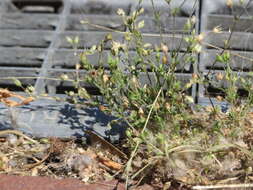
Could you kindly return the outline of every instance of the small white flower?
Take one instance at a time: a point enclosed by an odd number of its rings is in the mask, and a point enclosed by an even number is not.
[[[222,27],[221,26],[217,26],[215,27],[214,27],[212,31],[214,32],[212,33],[221,33],[222,31]]]
[[[123,9],[119,8],[117,11],[117,14],[120,16],[125,16],[125,13]]]

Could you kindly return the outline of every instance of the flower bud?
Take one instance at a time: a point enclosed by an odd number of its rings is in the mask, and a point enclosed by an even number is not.
[[[154,110],[158,110],[160,107],[159,103],[157,101],[154,105]]]
[[[60,76],[61,80],[68,80],[69,79],[68,75],[64,74],[63,74]]]
[[[203,41],[204,37],[204,33],[201,33],[194,38],[196,39],[198,43],[201,43]]]
[[[196,80],[197,78],[198,80],[198,75],[195,73],[192,74],[192,79]]]
[[[144,117],[144,112],[142,108],[140,107],[138,111],[138,114],[142,117]]]
[[[117,14],[120,16],[125,16],[125,13],[123,9],[119,8],[117,11]]]
[[[170,110],[171,107],[169,103],[167,101],[165,104],[165,108],[168,110]]]
[[[131,79],[131,81],[134,87],[137,88],[139,87],[139,83],[137,77],[135,76],[134,75]]]
[[[106,83],[108,82],[110,78],[109,77],[107,74],[104,74],[103,77],[103,82]]]
[[[214,32],[212,33],[221,33],[222,31],[222,30],[221,26],[217,26],[215,27],[214,27],[212,31]]]
[[[101,111],[105,111],[107,108],[105,106],[101,105],[99,105],[99,110]]]
[[[161,44],[161,48],[164,53],[167,53],[169,50],[168,46],[164,44]]]
[[[167,56],[165,55],[163,55],[162,60],[162,61],[163,64],[167,64],[168,62]]]
[[[217,73],[216,75],[216,79],[220,81],[221,80],[225,77],[224,76],[222,73]]]
[[[196,24],[197,20],[196,16],[192,16],[190,19],[190,20],[193,25]]]
[[[128,97],[123,96],[125,97],[122,98],[123,106],[127,108],[129,106],[129,102],[127,98]]]
[[[76,64],[75,67],[76,70],[79,70],[81,66],[80,64]]]
[[[113,39],[111,34],[107,34],[105,37],[105,41],[109,41]]]
[[[216,96],[216,99],[219,101],[223,101],[223,97],[221,96]]]
[[[233,0],[226,0],[226,5],[230,8],[234,7],[233,6]]]

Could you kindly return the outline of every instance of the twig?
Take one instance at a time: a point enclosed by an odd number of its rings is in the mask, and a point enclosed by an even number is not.
[[[195,186],[191,188],[194,189],[199,190],[214,189],[221,189],[226,188],[230,189],[237,188],[247,188],[251,187],[249,188],[253,187],[253,184],[231,184],[229,185],[217,185],[201,186]]]
[[[38,142],[27,136],[21,132],[17,130],[2,130],[4,131],[0,131],[0,136],[10,134],[14,134],[22,137],[29,141],[33,142],[34,144],[38,144]]]
[[[30,169],[31,169],[41,164],[46,161],[49,157],[51,155],[52,151],[50,150],[48,154],[41,160],[33,164],[31,164],[25,165],[25,168]]]

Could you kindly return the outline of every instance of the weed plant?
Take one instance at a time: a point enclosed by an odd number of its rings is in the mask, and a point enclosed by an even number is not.
[[[252,149],[253,115],[251,111],[253,102],[253,96],[252,75],[243,78],[237,73],[233,72],[230,64],[231,54],[228,49],[229,39],[225,43],[225,47],[221,53],[217,55],[214,65],[219,62],[224,64],[224,72],[215,73],[216,82],[210,79],[211,71],[205,74],[197,70],[197,56],[203,51],[202,47],[208,34],[198,34],[195,30],[196,19],[193,15],[187,21],[184,28],[189,35],[182,35],[182,42],[187,44],[183,54],[179,53],[181,47],[169,48],[174,44],[167,44],[162,42],[158,45],[145,43],[145,35],[140,31],[145,25],[145,21],[139,21],[138,17],[146,10],[140,8],[127,16],[123,10],[119,8],[118,13],[127,28],[127,32],[121,32],[124,42],[114,40],[112,34],[107,34],[101,42],[89,49],[84,50],[80,56],[81,64],[76,64],[77,77],[74,83],[78,93],[67,92],[75,103],[79,102],[77,97],[85,99],[93,105],[99,107],[102,111],[115,116],[127,124],[126,141],[124,145],[129,151],[129,158],[122,176],[129,183],[133,180],[137,180],[141,183],[147,182],[163,186],[168,185],[170,181],[175,180],[189,184],[208,184],[237,182],[249,182],[253,179],[252,166],[253,156]],[[216,96],[217,101],[224,101],[229,104],[229,108],[226,112],[222,112],[221,108],[215,105],[210,97],[211,106],[203,107],[194,105],[195,101],[190,92],[193,86],[203,85],[207,88],[211,83],[223,92],[223,96]],[[191,64],[196,69],[189,80],[185,83],[178,79],[177,68],[183,64]],[[103,99],[93,96],[81,85],[82,81],[97,88]],[[94,54],[100,57],[97,64],[90,62],[89,57]],[[242,99],[238,94],[239,86],[247,92],[247,96]],[[110,51],[106,62],[102,56],[108,46]],[[72,39],[68,37],[68,41],[74,45],[79,42],[78,38]],[[78,74],[80,70],[86,71],[85,78],[80,78]],[[155,11],[154,15],[159,26],[159,12]],[[222,32],[220,27],[216,27],[212,32],[217,33]],[[175,17],[178,9],[171,11],[171,16]],[[61,80],[68,80],[68,76],[63,75]],[[161,40],[168,35],[161,35]],[[132,54],[131,50],[135,50],[136,54]],[[175,34],[170,34],[175,38]]]
[[[182,39],[187,45],[182,56],[178,56],[180,47],[170,50],[170,44],[163,43],[159,45],[144,43],[145,34],[139,31],[145,25],[144,21],[139,21],[138,17],[146,10],[140,9],[133,12],[130,16],[126,16],[123,10],[119,8],[118,13],[128,30],[124,34],[124,43],[114,40],[111,34],[106,35],[104,39],[97,45],[83,52],[80,56],[82,64],[76,69],[83,69],[88,73],[83,80],[99,89],[104,101],[93,97],[83,88],[78,85],[78,95],[83,98],[88,99],[96,105],[103,111],[122,119],[129,125],[126,132],[127,142],[123,145],[130,150],[130,158],[126,165],[124,175],[127,182],[138,179],[141,183],[151,179],[152,183],[160,183],[164,185],[172,179],[191,184],[207,184],[220,182],[225,183],[229,181],[250,181],[252,173],[252,130],[251,111],[253,100],[253,94],[252,77],[244,78],[233,72],[230,66],[231,53],[225,48],[222,53],[218,54],[214,63],[219,62],[224,63],[224,72],[215,74],[216,80],[215,85],[224,93],[223,97],[217,97],[217,101],[226,101],[229,105],[229,110],[224,113],[219,106],[215,106],[211,98],[211,106],[203,108],[192,105],[195,101],[189,92],[192,85],[202,85],[207,86],[214,81],[209,78],[211,71],[206,75],[196,70],[189,81],[184,83],[177,78],[176,68],[182,63],[191,64],[196,68],[196,58],[202,50],[203,41],[207,34],[197,34],[194,28],[196,20],[194,16],[190,17],[185,25],[185,32],[190,31],[189,35],[182,35]],[[96,67],[89,60],[89,55],[97,53],[100,58],[109,43],[111,47],[107,62],[100,59]],[[243,101],[238,95],[238,84],[248,92]],[[212,32],[217,33],[222,32],[220,27],[216,27]],[[159,15],[156,11],[154,15],[159,24]],[[176,16],[176,10],[173,10],[171,16]],[[135,55],[131,55],[131,49],[136,51]],[[225,82],[227,87],[219,85]],[[228,47],[228,40],[224,47]]]

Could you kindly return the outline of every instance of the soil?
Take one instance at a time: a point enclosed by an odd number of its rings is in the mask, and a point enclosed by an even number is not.
[[[27,138],[23,135],[14,134],[9,131],[10,133],[0,138],[0,174],[6,174],[11,177],[16,176],[30,176],[49,177],[55,179],[69,179],[69,178],[81,181],[84,184],[95,184],[99,182],[105,183],[115,181],[122,185],[125,185],[125,178],[121,175],[127,160],[126,155],[113,145],[100,138],[93,135],[92,144],[88,145],[80,139],[40,138],[42,139],[31,138]],[[130,189],[139,189],[145,187],[144,189],[163,189],[159,182],[152,185],[146,184],[138,184],[138,182],[130,181]],[[179,189],[186,190],[187,188],[182,186],[178,183],[172,182],[169,188],[165,189]],[[9,179],[10,180],[15,180],[18,185],[19,178]],[[27,179],[27,184],[29,184],[31,180]],[[136,186],[137,183],[139,187]]]

